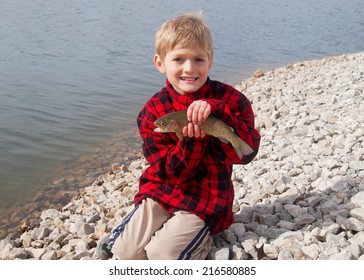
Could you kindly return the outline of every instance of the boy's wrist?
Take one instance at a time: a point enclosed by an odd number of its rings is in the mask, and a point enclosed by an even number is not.
[[[219,110],[219,105],[218,107],[217,103],[221,103],[223,101],[212,99],[201,99],[209,103],[210,107],[210,115],[215,116],[213,117],[218,117],[220,113],[221,110]]]

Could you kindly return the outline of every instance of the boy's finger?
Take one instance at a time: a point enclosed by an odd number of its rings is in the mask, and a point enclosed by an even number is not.
[[[200,130],[199,125],[194,125],[194,137],[199,138],[200,136]]]
[[[188,126],[184,126],[182,129],[182,135],[183,137],[187,137],[188,135]]]
[[[190,137],[194,137],[194,125],[191,123],[189,123],[188,126],[188,136]]]
[[[192,115],[192,123],[194,124],[198,124],[198,117],[199,113],[197,109],[198,108],[194,108]]]
[[[194,101],[188,108],[187,111],[187,117],[188,121],[192,122],[193,112],[196,104],[195,103]]]
[[[206,134],[204,130],[200,130],[200,137],[203,138],[207,135]]]
[[[204,110],[203,121],[205,121],[209,116],[211,112],[211,106],[208,105],[206,109]]]

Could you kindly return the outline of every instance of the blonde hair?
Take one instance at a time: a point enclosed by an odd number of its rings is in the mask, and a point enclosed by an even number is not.
[[[207,52],[209,59],[212,59],[213,55],[212,38],[210,31],[206,24],[203,21],[201,12],[196,13],[188,13],[169,20],[162,24],[156,34],[155,46],[157,55],[158,54],[163,60],[168,52],[176,48],[180,48],[199,47]]]

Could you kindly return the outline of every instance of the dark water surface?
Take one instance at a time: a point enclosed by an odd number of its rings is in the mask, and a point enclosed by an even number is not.
[[[141,0],[137,1],[55,0],[16,0],[10,1],[0,0],[0,194],[0,214],[24,212],[29,213],[27,203],[36,201],[40,206],[45,200],[44,193],[51,191],[57,199],[67,198],[64,192],[72,192],[80,186],[89,182],[112,163],[128,162],[140,148],[135,121],[137,113],[144,102],[164,85],[164,78],[154,67],[152,62],[155,31],[162,22],[183,12],[202,10],[213,35],[215,56],[213,69],[210,77],[234,85],[257,69],[269,69],[302,60],[321,58],[330,55],[364,51],[364,1],[358,0],[256,1],[243,0],[224,1],[213,0],[197,1]]]

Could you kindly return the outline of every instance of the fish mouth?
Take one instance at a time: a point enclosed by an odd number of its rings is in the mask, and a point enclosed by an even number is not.
[[[155,132],[161,133],[165,131],[158,127],[154,129],[154,133]]]

